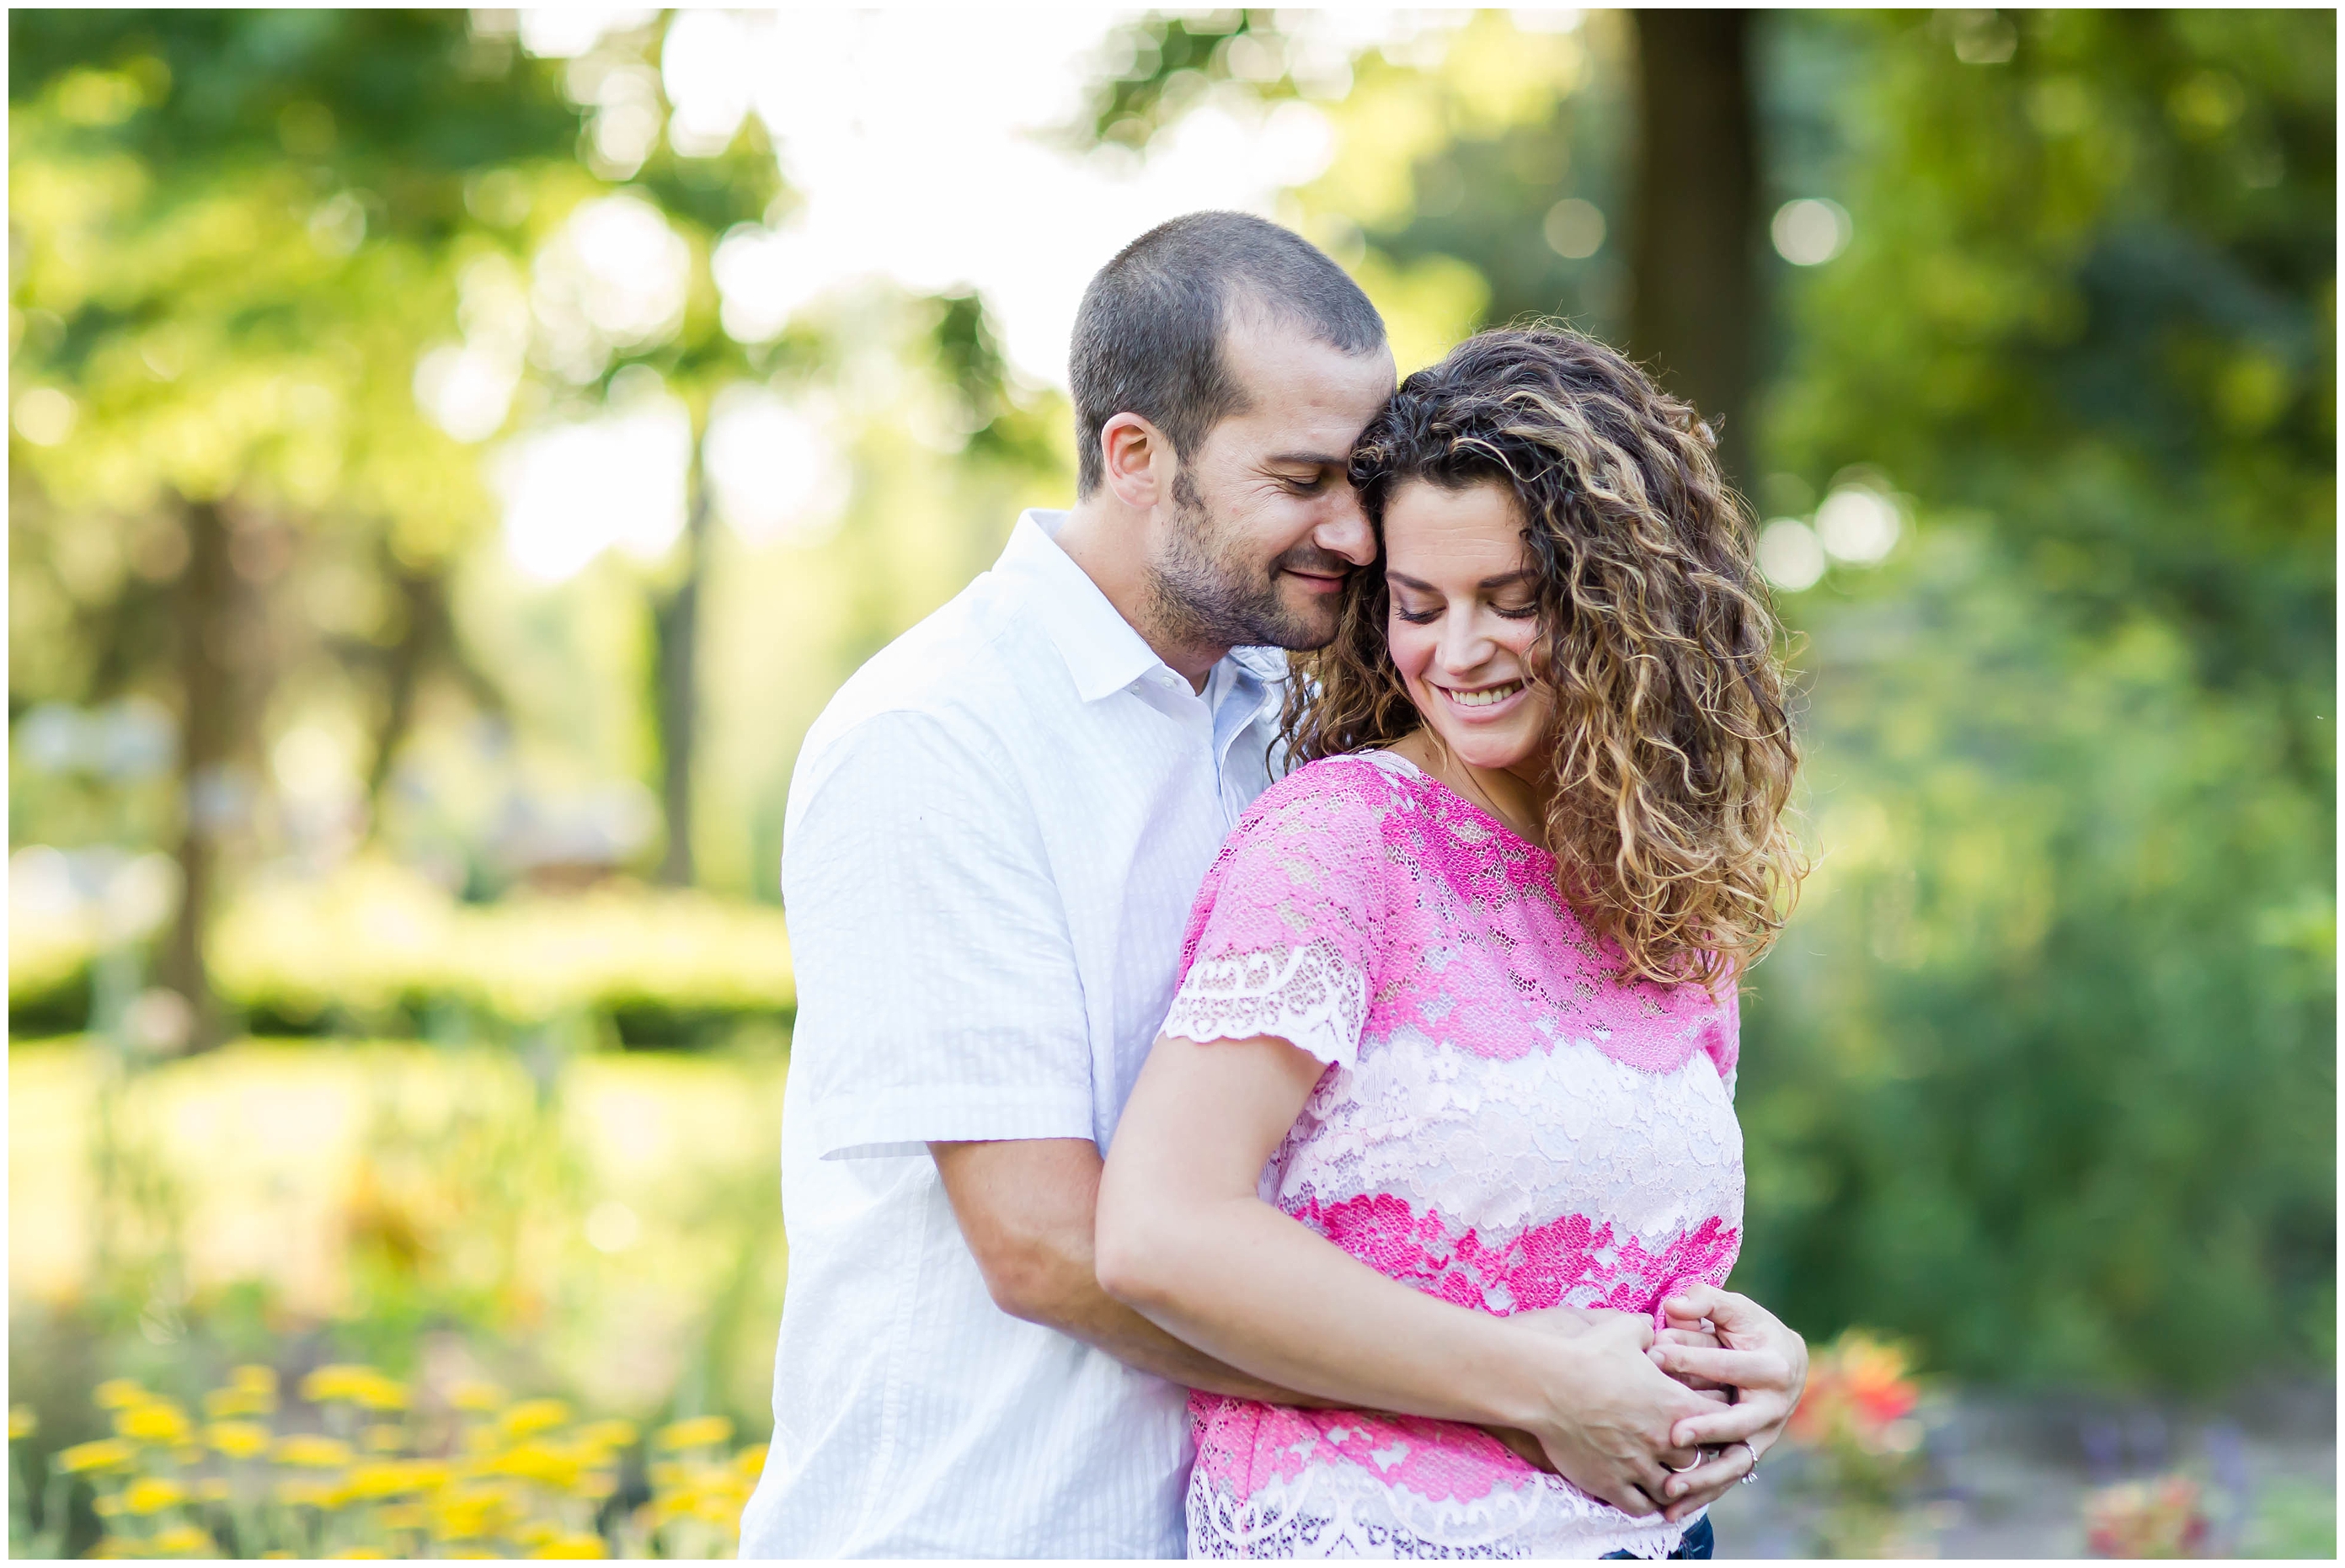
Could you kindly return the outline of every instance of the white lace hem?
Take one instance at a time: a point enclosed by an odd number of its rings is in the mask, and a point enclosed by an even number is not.
[[[1324,1062],[1349,1067],[1356,1059],[1368,1003],[1366,976],[1345,958],[1332,943],[1321,939],[1301,947],[1267,949],[1200,959],[1192,966],[1174,999],[1161,1033],[1201,1043],[1272,1037],[1284,1039]]]
[[[1193,1476],[1187,1495],[1188,1553],[1192,1559],[1446,1559],[1598,1558],[1618,1551],[1648,1560],[1668,1558],[1700,1513],[1680,1524],[1641,1523],[1558,1482],[1497,1489],[1480,1499],[1430,1501],[1402,1487],[1375,1486],[1333,1467],[1312,1466],[1290,1480],[1271,1480],[1243,1499],[1201,1474]]]

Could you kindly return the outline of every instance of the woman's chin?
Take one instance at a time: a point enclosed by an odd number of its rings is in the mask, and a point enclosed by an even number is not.
[[[1452,754],[1482,772],[1512,772],[1530,758],[1536,750],[1538,737],[1535,734],[1516,734],[1467,732],[1460,733],[1457,726],[1442,726],[1437,732]]]

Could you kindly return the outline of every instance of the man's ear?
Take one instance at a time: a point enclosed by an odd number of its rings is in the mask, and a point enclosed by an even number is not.
[[[1104,483],[1123,506],[1148,511],[1166,498],[1173,468],[1173,449],[1166,435],[1144,417],[1123,411],[1106,420],[1101,433]]]

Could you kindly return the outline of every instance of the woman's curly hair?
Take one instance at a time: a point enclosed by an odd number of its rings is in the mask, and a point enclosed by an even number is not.
[[[1619,352],[1569,330],[1537,327],[1482,332],[1406,381],[1355,443],[1349,474],[1381,539],[1385,510],[1400,485],[1417,481],[1453,490],[1497,481],[1513,493],[1538,580],[1538,628],[1528,674],[1552,699],[1546,837],[1558,863],[1559,891],[1594,936],[1619,943],[1622,977],[1716,985],[1761,957],[1778,932],[1806,867],[1783,816],[1799,755],[1788,722],[1780,626],[1753,561],[1749,515],[1718,473],[1710,430]],[[1297,656],[1282,729],[1294,764],[1392,744],[1423,723],[1387,652],[1388,592],[1380,559],[1344,588],[1336,639],[1325,649]]]

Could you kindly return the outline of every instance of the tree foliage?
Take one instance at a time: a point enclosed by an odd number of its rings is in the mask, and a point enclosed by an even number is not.
[[[1935,1365],[1994,1381],[2211,1389],[2258,1371],[2325,1364],[2333,1355],[2334,16],[2327,13],[1949,13],[1878,16],[1773,13],[1752,38],[1766,204],[1829,197],[1850,213],[1854,241],[1821,267],[1754,258],[1766,317],[1753,498],[1807,530],[1822,497],[1851,484],[1896,497],[1908,537],[1877,570],[1844,562],[1781,595],[1802,673],[1807,818],[1822,863],[1777,952],[1753,976],[1740,1107],[1750,1142],[1750,1231],[1738,1281],[1814,1336],[1860,1322],[1910,1335]],[[1628,327],[1622,219],[1636,213],[1632,42],[1594,14],[1568,50],[1484,15],[1434,49],[1356,58],[1330,172],[1296,197],[1304,217],[1349,217],[1363,238],[1355,269],[1383,304],[1394,272],[1431,263],[1468,271],[1471,325],[1558,313],[1613,335]],[[1136,82],[1100,98],[1099,132],[1131,141],[1199,92],[1179,72],[1282,96],[1293,82],[1244,70],[1233,38],[1200,47],[1193,18],[1142,23]],[[1558,200],[1579,199],[1608,221],[1599,233],[1553,231]]]

